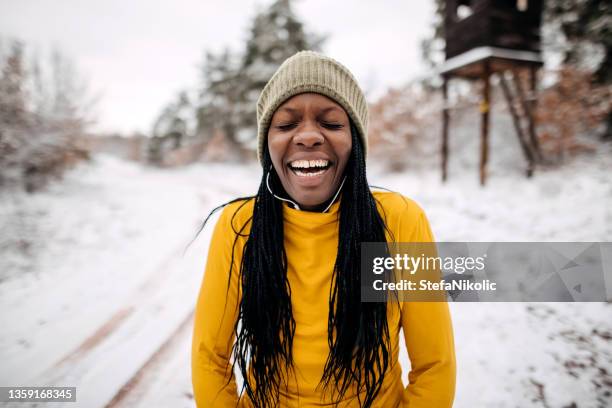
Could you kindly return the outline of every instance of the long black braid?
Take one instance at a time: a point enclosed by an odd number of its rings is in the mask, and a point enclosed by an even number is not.
[[[390,349],[386,302],[372,303],[361,302],[360,273],[360,242],[386,242],[385,232],[386,226],[376,207],[376,202],[367,183],[364,152],[355,127],[351,122],[352,151],[345,172],[346,177],[340,201],[338,252],[332,276],[332,284],[329,297],[328,340],[330,351],[320,383],[324,393],[331,392],[339,403],[351,386],[355,386],[360,406],[370,408],[381,388],[385,373],[389,367]],[[291,290],[287,277],[287,257],[284,247],[282,202],[271,195],[266,186],[265,170],[256,196],[233,200],[255,199],[253,215],[247,222],[253,223],[243,251],[240,271],[242,291],[237,320],[235,324],[236,341],[233,348],[234,361],[232,367],[237,363],[244,380],[243,389],[256,407],[278,406],[281,379],[293,369],[292,344],[296,326],[291,307]],[[281,192],[285,194],[277,175],[273,171],[270,176],[276,193]],[[268,169],[272,165],[268,150],[264,148],[263,169]],[[236,232],[236,241],[242,234]],[[366,393],[362,402],[361,393]]]
[[[356,136],[356,130],[353,130],[353,151],[346,169],[347,180],[340,205],[339,240],[338,251],[333,274],[329,303],[328,340],[330,351],[322,379],[323,389],[328,391],[330,384],[335,384],[339,400],[343,397],[352,383],[356,384],[358,395],[365,390],[365,400],[360,402],[360,406],[367,407],[371,406],[382,384],[384,374],[389,366],[389,333],[386,314],[387,310],[386,303],[366,303],[360,301],[360,242],[386,242],[384,232],[386,227],[376,207],[376,203],[367,183],[365,161],[362,147]]]

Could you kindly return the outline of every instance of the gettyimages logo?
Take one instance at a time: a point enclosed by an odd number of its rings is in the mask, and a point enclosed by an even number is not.
[[[468,277],[449,280],[439,279],[437,274],[433,274],[433,279],[426,277],[430,272],[447,271],[452,271],[454,275],[462,275],[467,271],[482,271],[485,267],[486,254],[477,257],[427,256],[422,253],[417,256],[406,253],[396,253],[395,256],[377,257],[373,259],[372,272],[381,277],[373,281],[373,289],[379,291],[442,291],[446,290],[452,293],[464,291],[475,291],[496,290],[496,284],[487,279],[481,282],[476,282],[471,279],[472,275]],[[387,279],[391,276],[395,277],[409,274],[412,279],[418,270],[422,276],[418,280],[402,278]],[[398,270],[399,274],[391,275]]]
[[[400,301],[494,301],[597,302],[610,300],[612,296],[612,243],[521,243],[517,242],[489,243],[362,243],[361,264],[362,276],[362,302],[379,302],[396,298]]]

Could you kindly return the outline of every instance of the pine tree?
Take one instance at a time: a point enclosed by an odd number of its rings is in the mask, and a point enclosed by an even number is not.
[[[231,143],[237,145],[236,132],[238,125],[238,111],[240,78],[236,61],[238,57],[233,54],[227,47],[219,56],[207,51],[202,71],[202,86],[199,97],[199,104],[196,109],[197,123],[197,133],[208,140],[215,130],[220,130]]]
[[[612,30],[611,26],[612,16],[612,6],[609,1],[595,0],[549,0],[546,4],[545,19],[548,24],[557,23],[567,42],[564,55],[565,62],[572,64],[589,65],[589,60],[597,60],[597,66],[594,70],[594,79],[601,84],[612,84]]]
[[[256,100],[264,86],[283,61],[297,52],[303,50],[319,50],[325,38],[307,34],[302,23],[298,19],[293,10],[290,0],[277,0],[266,10],[256,16],[253,22],[240,69],[240,76],[244,79],[240,97],[241,107],[240,117],[242,118],[240,125],[243,129],[253,129],[256,124]]]
[[[257,14],[252,23],[245,49],[242,53],[236,54],[227,49],[218,55],[207,53],[202,73],[202,87],[200,93],[200,101],[197,111],[199,133],[210,137],[214,130],[220,130],[235,147],[246,145],[255,149],[256,131],[256,101],[262,89],[276,70],[285,59],[301,50],[320,50],[324,37],[306,32],[302,22],[295,15],[290,0],[278,0]]]
[[[167,105],[162,111],[155,123],[153,129],[153,137],[171,137],[175,140],[175,144],[174,148],[179,148],[186,137],[190,137],[189,126],[191,111],[191,104],[186,91],[182,91],[177,94],[176,100]]]
[[[609,1],[599,0],[547,0],[544,17],[547,24],[555,26],[562,32],[566,44],[563,51],[564,61],[563,62],[592,70],[594,83],[598,85],[612,86],[612,6]],[[612,140],[612,111],[607,115],[605,132],[601,135],[603,139]]]
[[[186,91],[182,91],[177,94],[176,99],[164,107],[153,125],[152,136],[148,142],[147,149],[147,161],[154,164],[161,164],[165,151],[180,148],[193,134],[192,126],[193,107]]]

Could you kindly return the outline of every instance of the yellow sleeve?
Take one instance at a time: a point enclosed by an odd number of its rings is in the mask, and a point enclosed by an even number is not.
[[[452,407],[455,392],[456,368],[453,328],[447,302],[403,302],[402,307],[401,322],[407,349],[411,363],[411,370],[408,376],[409,384],[405,389],[403,395],[402,406],[412,408],[443,408]],[[423,211],[415,204],[416,208],[409,210],[411,214],[403,219],[401,223],[401,242],[435,242],[427,219]]]
[[[239,299],[237,262],[235,260],[228,289],[229,268],[235,235],[231,228],[231,208],[226,207],[219,218],[211,238],[204,275],[195,310],[191,360],[192,368],[192,382],[196,407],[236,407],[238,400],[236,384],[230,361],[231,349],[235,339],[234,326],[237,316]],[[235,258],[242,254],[236,245]]]

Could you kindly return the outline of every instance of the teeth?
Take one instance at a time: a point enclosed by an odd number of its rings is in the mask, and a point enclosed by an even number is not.
[[[313,172],[304,172],[299,170],[295,170],[295,174],[301,177],[311,177],[316,176],[325,172],[325,169],[324,169]]]
[[[330,161],[326,160],[297,160],[290,163],[290,166],[294,168],[303,168],[322,167],[326,167]]]

